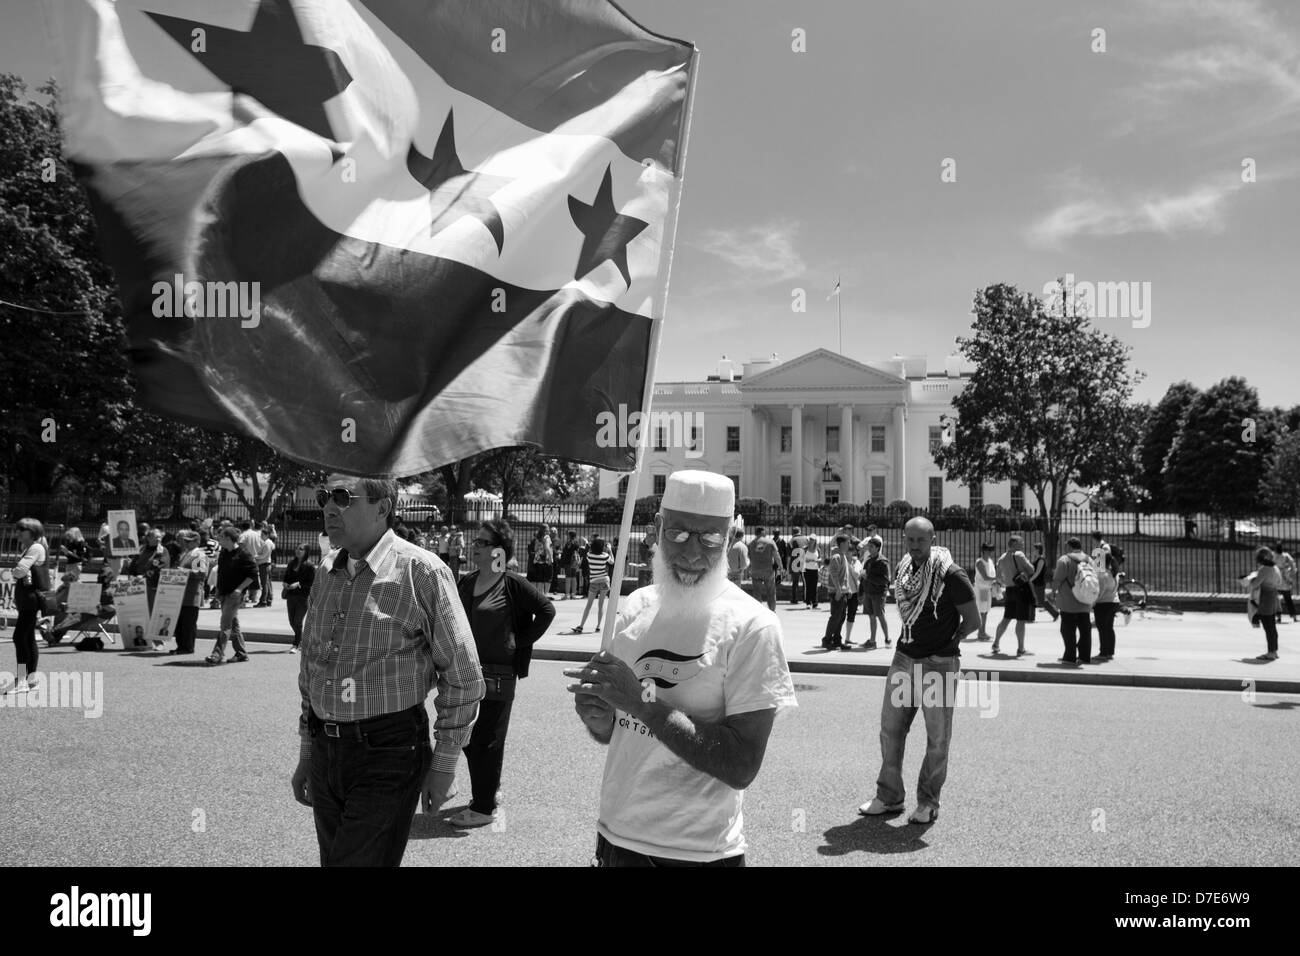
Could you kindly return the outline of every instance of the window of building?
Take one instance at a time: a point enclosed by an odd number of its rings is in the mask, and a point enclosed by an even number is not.
[[[824,493],[825,497],[825,504],[830,505],[838,505],[839,503],[840,494],[838,489],[826,489]]]
[[[792,492],[792,475],[780,475],[780,497],[782,506],[788,506],[791,504]]]
[[[984,486],[981,481],[971,485],[969,489],[970,493],[970,498],[969,507],[972,512],[978,509],[982,509],[984,501]]]
[[[873,506],[880,507],[884,507],[886,503],[886,495],[885,476],[881,475],[873,475],[870,479],[870,499]]]
[[[625,496],[628,492],[630,481],[630,475],[625,475],[619,480],[618,487],[618,496]]]
[[[839,426],[827,426],[826,431],[826,449],[827,453],[839,453],[840,449],[839,433],[840,431]]]
[[[884,453],[886,450],[885,440],[886,430],[884,425],[872,425],[870,432],[870,451],[873,453]]]
[[[943,427],[938,425],[929,427],[929,450],[932,456],[943,446]]]
[[[943,478],[940,476],[933,476],[928,479],[928,498],[929,510],[932,512],[938,512],[942,510],[943,506]]]
[[[653,495],[662,496],[666,489],[666,475],[660,474],[653,475]]]
[[[792,426],[786,426],[782,425],[780,431],[780,449],[781,453],[791,453],[792,449]]]
[[[654,434],[654,451],[667,451],[667,429],[663,426],[656,426]]]
[[[740,498],[740,475],[727,475],[733,484],[735,496],[737,500]]]
[[[1011,486],[1010,503],[1010,510],[1014,512],[1024,512],[1024,506],[1025,490],[1023,482],[1017,482]]]
[[[690,431],[687,449],[694,452],[703,452],[703,428],[700,426],[691,426]]]
[[[727,426],[726,431],[726,451],[732,453],[740,451],[740,426]]]

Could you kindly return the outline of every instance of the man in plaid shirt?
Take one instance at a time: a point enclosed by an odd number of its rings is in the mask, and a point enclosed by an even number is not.
[[[310,595],[304,624],[299,686],[302,697],[299,762],[291,780],[296,800],[313,808],[322,866],[399,866],[408,838],[411,818],[422,795],[425,812],[436,812],[449,796],[459,753],[469,738],[484,689],[476,648],[451,572],[438,557],[398,537],[392,529],[399,486],[394,481],[336,475],[317,493],[332,551],[325,556]],[[434,746],[429,741],[429,719],[423,702],[436,684]]]

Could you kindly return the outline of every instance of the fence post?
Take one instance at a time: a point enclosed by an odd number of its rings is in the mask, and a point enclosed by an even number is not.
[[[1222,579],[1221,556],[1221,542],[1217,541],[1213,541],[1214,553],[1215,581],[1215,593],[1223,594]]]

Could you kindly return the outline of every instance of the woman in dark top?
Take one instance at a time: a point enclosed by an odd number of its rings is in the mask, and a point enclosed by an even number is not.
[[[15,684],[5,693],[14,695],[25,693],[35,684],[39,654],[36,638],[37,623],[43,612],[41,595],[50,589],[43,525],[35,518],[22,518],[16,525],[18,543],[23,553],[12,574],[15,580],[14,601],[18,614],[13,636],[17,662],[25,666],[25,677],[14,676]]]
[[[298,652],[302,637],[302,625],[306,611],[309,595],[314,579],[315,567],[307,555],[307,546],[301,544],[296,547],[294,557],[286,567],[283,578],[283,597],[286,603],[289,620],[294,634],[294,639],[290,652]]]
[[[517,679],[527,676],[533,644],[543,635],[556,614],[550,598],[518,573],[505,570],[509,558],[513,553],[513,536],[509,525],[500,519],[483,522],[471,545],[471,559],[476,569],[459,583],[459,592],[474,638],[487,690],[469,741],[464,751],[470,771],[472,795],[471,805],[449,820],[452,825],[462,827],[482,826],[493,822],[503,763],[504,747]]]

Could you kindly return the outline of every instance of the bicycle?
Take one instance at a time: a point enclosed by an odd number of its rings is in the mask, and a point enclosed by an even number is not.
[[[1147,614],[1163,615],[1181,617],[1182,612],[1169,606],[1149,604],[1148,590],[1145,584],[1131,577],[1125,571],[1119,571],[1116,576],[1117,584],[1116,594],[1125,625],[1129,624],[1135,613],[1144,619]]]

